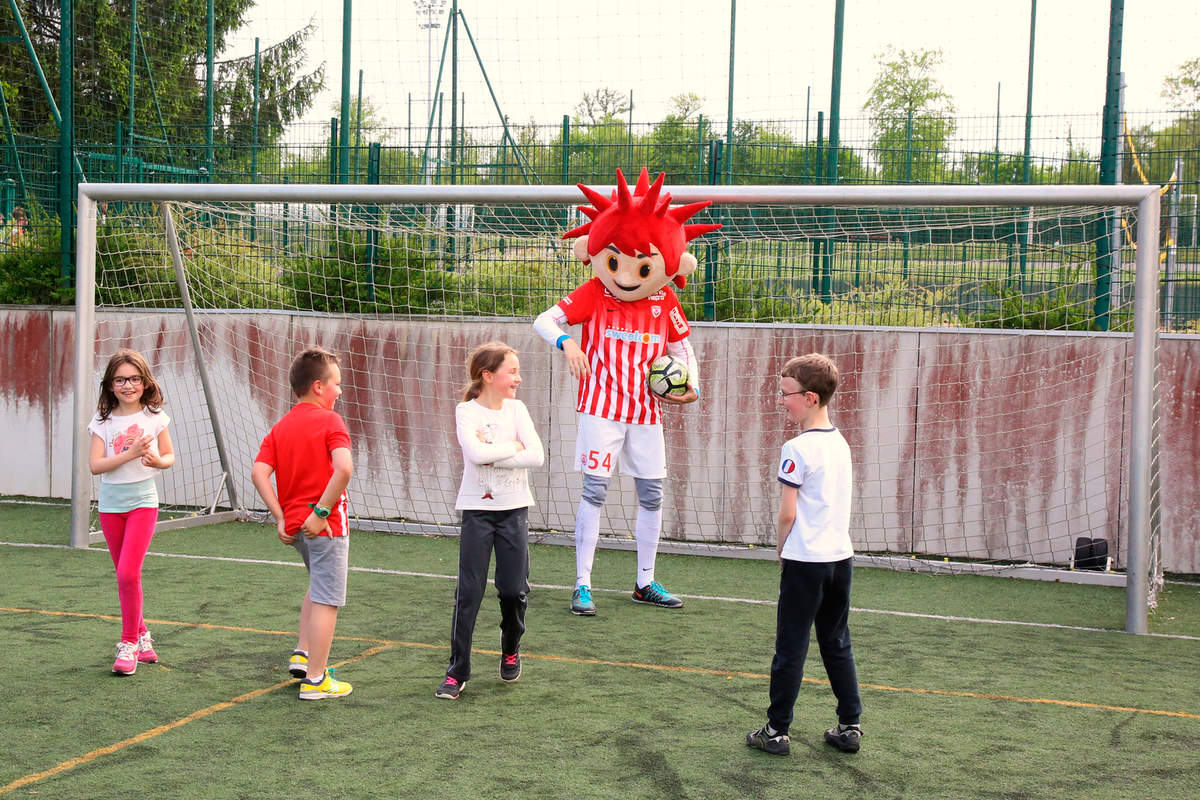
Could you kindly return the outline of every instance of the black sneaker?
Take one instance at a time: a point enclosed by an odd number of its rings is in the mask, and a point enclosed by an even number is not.
[[[435,693],[436,698],[457,700],[466,681],[460,681],[448,675],[444,681]]]
[[[632,594],[632,601],[640,603],[649,604],[664,608],[679,608],[683,606],[683,601],[673,595],[660,583],[656,581],[645,587],[635,589]]]
[[[826,730],[824,736],[825,742],[846,753],[855,753],[859,751],[863,732],[858,724],[846,725],[839,724],[833,728]]]
[[[746,743],[749,747],[762,750],[767,753],[774,755],[790,755],[790,737],[785,734],[768,735],[768,726],[764,725],[761,729],[747,733]]]
[[[506,682],[514,682],[518,680],[521,674],[522,667],[519,651],[511,654],[503,654],[500,664],[499,670],[501,679]]]

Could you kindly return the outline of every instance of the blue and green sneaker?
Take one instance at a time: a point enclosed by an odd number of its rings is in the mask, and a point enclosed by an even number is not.
[[[683,601],[673,595],[661,584],[657,582],[653,582],[647,586],[634,589],[632,596],[632,600],[639,603],[648,604],[664,608],[679,608],[683,606]]]
[[[589,585],[579,585],[573,593],[570,609],[572,614],[583,616],[594,616],[596,613],[596,608],[592,598]]]

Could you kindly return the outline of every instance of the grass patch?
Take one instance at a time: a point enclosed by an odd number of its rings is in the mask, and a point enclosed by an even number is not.
[[[121,680],[108,674],[120,622],[92,615],[119,615],[111,562],[101,546],[86,550],[1,546],[7,567],[3,607],[44,612],[0,611],[0,626],[14,663],[37,665],[37,691],[9,695],[0,713],[5,742],[0,787],[253,692],[262,693],[25,786],[12,796],[98,797],[149,786],[159,796],[276,797],[296,792],[339,797],[613,796],[650,793],[665,797],[730,798],[791,796],[801,784],[810,797],[1126,797],[1134,781],[1139,793],[1186,797],[1200,761],[1200,708],[1189,675],[1200,673],[1200,641],[899,616],[879,610],[1119,628],[1123,620],[1123,592],[1102,587],[857,569],[852,626],[863,691],[867,737],[858,756],[845,756],[822,744],[819,732],[833,720],[833,696],[820,683],[807,684],[799,699],[790,760],[747,750],[742,737],[764,718],[775,611],[771,604],[690,598],[679,613],[629,603],[626,584],[635,567],[632,552],[600,551],[595,574],[599,588],[597,618],[577,619],[566,611],[574,568],[571,548],[534,545],[524,676],[511,686],[496,676],[499,612],[490,590],[477,623],[473,677],[456,703],[432,698],[446,666],[454,580],[457,540],[356,532],[350,551],[353,571],[333,653],[335,663],[384,648],[343,667],[338,676],[355,683],[355,694],[338,703],[300,704],[284,668],[306,579],[293,550],[277,543],[270,526],[233,523],[159,534],[151,551],[204,558],[149,557],[144,570],[146,609],[162,661]],[[778,588],[774,563],[663,554],[659,576],[676,593],[771,601]],[[0,504],[5,542],[66,543],[68,511],[61,507]],[[1171,585],[1150,624],[1153,631],[1200,635],[1200,587]],[[1113,708],[1084,708],[1020,698],[1099,704]],[[814,650],[807,675],[825,677]],[[1193,716],[1163,716],[1116,708],[1181,712]]]

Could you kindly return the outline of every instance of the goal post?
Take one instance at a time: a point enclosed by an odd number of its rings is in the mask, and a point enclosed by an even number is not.
[[[713,200],[709,214],[726,229],[691,243],[702,264],[681,293],[709,381],[697,413],[710,447],[667,421],[668,454],[694,457],[687,479],[670,485],[665,537],[710,544],[764,544],[764,508],[775,479],[769,466],[785,436],[765,398],[779,370],[777,347],[845,343],[845,406],[834,400],[834,419],[845,410],[858,430],[904,428],[897,441],[879,434],[855,461],[867,489],[855,521],[867,529],[856,551],[1001,564],[1063,565],[1065,541],[1077,533],[1118,541],[1127,592],[1126,630],[1145,633],[1148,605],[1161,575],[1154,536],[1159,194],[1153,186],[668,186],[675,203]],[[170,349],[173,382],[197,386],[178,408],[191,427],[184,438],[212,452],[180,461],[198,472],[191,485],[172,489],[182,507],[235,513],[258,507],[245,475],[265,419],[286,408],[286,386],[276,393],[293,350],[313,340],[338,343],[367,392],[344,412],[370,463],[356,480],[362,527],[451,526],[458,443],[436,427],[452,411],[467,346],[502,334],[518,340],[534,413],[551,447],[538,520],[549,530],[570,531],[573,384],[529,326],[529,320],[590,276],[558,239],[583,199],[575,186],[418,186],[82,183],[78,191],[72,546],[88,546],[93,490],[86,426],[94,410],[98,360],[126,340]],[[1133,296],[1115,302],[1132,332],[1088,334],[1095,351],[1057,367],[1054,359],[1085,349],[1070,328],[980,338],[989,313],[1049,314],[1052,291],[1064,302],[1090,309],[1090,247],[1114,207],[1136,216]],[[1002,442],[1007,415],[985,409],[1002,398],[968,396],[977,386],[1004,386],[1003,362],[981,377],[978,359],[1012,360],[1033,353],[1025,394],[1045,393],[1047,411],[1062,414],[1063,395],[1082,386],[1080,374],[1117,365],[1124,371],[1113,385],[1089,382],[1090,400],[1058,430],[1018,447]],[[901,313],[842,320],[834,312],[853,303],[889,303],[902,296]],[[1013,479],[1025,489],[1044,478],[1046,494],[1028,499],[999,497],[995,487]],[[1102,420],[1106,390],[1128,398],[1118,424]],[[1004,540],[1025,514],[1039,531],[1037,542]],[[1032,287],[1047,275],[1078,282],[1063,289]],[[962,329],[965,308],[987,312]],[[872,381],[873,370],[888,370],[892,383]],[[737,280],[711,269],[722,258]],[[606,511],[619,532],[619,510],[610,502]],[[1035,376],[1039,362],[1061,375]],[[308,275],[305,263],[333,265]],[[923,297],[918,314],[902,303]],[[396,444],[412,436],[414,455]],[[971,270],[971,282],[945,276]],[[918,277],[936,264],[939,279]],[[1038,451],[1056,449],[1053,465]],[[417,391],[411,402],[390,399]],[[168,384],[168,403],[181,392]],[[880,342],[895,342],[895,358]]]

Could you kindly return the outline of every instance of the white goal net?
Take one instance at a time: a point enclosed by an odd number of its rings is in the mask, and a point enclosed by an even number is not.
[[[663,538],[718,551],[727,546],[773,546],[778,448],[792,433],[775,403],[779,369],[793,355],[816,351],[832,356],[843,375],[830,415],[851,444],[855,465],[853,535],[856,551],[913,569],[946,564],[977,571],[1068,567],[1079,553],[1106,554],[1139,593],[1150,595],[1158,583],[1153,408],[1156,354],[1154,275],[1157,264],[1157,194],[1142,187],[670,187],[677,201],[717,200],[692,222],[722,222],[723,228],[689,243],[701,264],[679,296],[689,318],[700,370],[700,402],[664,411],[668,463]],[[470,349],[500,338],[520,351],[524,399],[547,446],[547,465],[535,474],[531,530],[545,537],[571,534],[581,478],[574,469],[575,387],[561,355],[536,336],[530,321],[592,276],[560,236],[583,220],[575,187],[121,186],[81,186],[80,271],[81,369],[95,388],[108,355],[125,345],[145,353],[165,388],[180,463],[163,475],[164,517],[261,510],[248,473],[262,436],[293,402],[285,377],[292,357],[307,345],[321,345],[340,356],[344,391],[339,408],[350,429],[356,468],[350,506],[360,528],[454,532],[461,458],[452,423]],[[605,509],[604,534],[630,538],[635,507],[632,484],[616,480]],[[1140,244],[1107,254],[1112,208],[1125,206]],[[1095,550],[1079,550],[1080,540],[1102,541]]]

